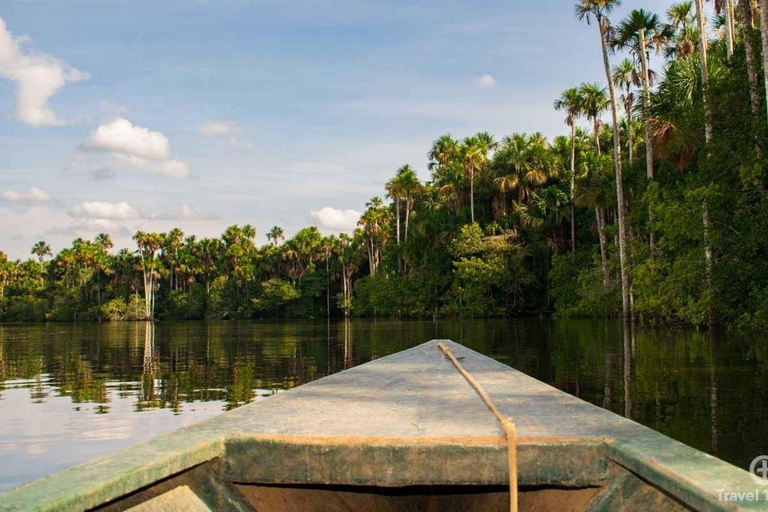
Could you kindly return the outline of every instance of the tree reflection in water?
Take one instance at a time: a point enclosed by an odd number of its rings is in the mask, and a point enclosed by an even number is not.
[[[90,403],[86,409],[120,421],[113,408],[115,399],[131,398],[134,412],[165,410],[179,416],[202,402],[218,403],[221,410],[227,410],[434,338],[451,338],[581,398],[645,424],[690,445],[718,455],[745,468],[756,454],[768,453],[768,347],[762,336],[731,332],[718,335],[704,331],[655,329],[634,325],[623,326],[620,322],[534,319],[425,322],[346,320],[342,321],[267,323],[244,322],[130,323],[59,325],[0,326],[0,415],[9,389],[27,389],[28,400],[46,408],[54,397],[67,397],[75,407]],[[3,441],[4,425],[0,425],[0,445]]]

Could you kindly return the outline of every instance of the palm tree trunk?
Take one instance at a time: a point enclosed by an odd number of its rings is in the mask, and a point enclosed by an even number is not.
[[[411,207],[411,198],[409,194],[406,198],[406,202],[405,225],[405,242],[409,241],[408,240],[409,224],[409,215]]]
[[[764,72],[764,78],[767,95],[768,93],[768,0],[759,0],[760,10],[760,21],[762,45],[762,49]],[[766,101],[766,105],[768,108],[768,101]]]
[[[705,114],[705,139],[708,144],[712,136],[711,113],[709,106],[708,89],[708,62],[706,22],[703,4],[703,0],[694,0],[699,33],[699,50],[702,80],[702,89]],[[768,30],[764,30],[763,35],[763,39],[764,53],[768,42]],[[764,4],[768,5],[768,0],[760,0],[761,6]],[[761,20],[765,20],[765,16],[761,16]],[[768,69],[766,69],[766,77],[768,77]]]
[[[474,212],[474,172],[473,170],[470,174],[470,184],[471,190],[470,194],[471,212],[471,221],[473,225],[475,221]]]
[[[650,120],[647,113],[651,103],[650,94],[650,75],[645,38],[645,30],[640,28],[640,46],[641,68],[643,87],[643,101],[646,112],[645,117],[645,135],[646,157],[646,164],[647,180],[654,180],[654,163],[653,146],[651,136]],[[655,233],[651,228],[650,233],[650,246],[652,252],[655,247]],[[652,224],[653,220],[653,212],[649,210],[649,219]]]
[[[643,102],[646,110],[645,121],[645,132],[647,177],[650,181],[654,179],[654,163],[653,148],[651,138],[651,132],[650,123],[647,112],[650,106],[650,82],[649,69],[645,39],[645,29],[640,29],[640,46],[641,68],[643,87]]]
[[[631,108],[632,108],[631,102],[627,101],[625,107],[627,123],[627,136],[628,156],[628,160],[630,167],[634,159],[633,144],[632,116]],[[627,92],[627,98],[629,98],[630,92],[630,87],[628,84],[626,94]]]
[[[738,8],[741,19],[745,50],[750,88],[751,109],[753,116],[757,116],[760,109],[760,88],[757,64],[755,59],[759,52],[755,47],[752,35],[753,28],[752,15],[750,0],[738,0]]]
[[[712,134],[711,113],[708,100],[708,76],[707,41],[703,5],[703,0],[695,0],[697,18],[700,34],[700,40],[699,51],[700,55],[705,116],[705,139],[707,146],[711,139]],[[715,323],[715,313],[712,307],[714,294],[713,283],[713,252],[710,242],[710,235],[711,229],[710,216],[706,199],[702,203],[703,236],[707,287],[710,298],[710,306],[709,319],[710,325]],[[760,0],[761,10],[761,24],[764,28],[763,33],[764,59],[768,58],[765,52],[768,41],[768,19],[768,12],[764,9],[768,8],[768,0]],[[768,68],[765,73],[768,79]]]
[[[605,225],[605,221],[603,211],[599,208],[595,208],[601,257],[601,266],[603,277],[603,283],[604,291],[607,291],[609,287],[610,278],[608,266],[607,253],[607,238],[604,231]]]
[[[617,202],[619,233],[619,248],[622,296],[622,311],[625,321],[630,318],[629,300],[628,296],[629,290],[628,267],[626,241],[625,210],[623,190],[623,183],[621,153],[620,134],[618,129],[614,128],[613,132],[614,144],[614,153],[617,195]],[[604,68],[608,85],[611,106],[612,122],[614,127],[618,127],[618,108],[613,78],[611,72],[606,43],[606,26],[608,21],[600,18],[599,26],[600,41],[603,59]]]
[[[707,203],[705,199],[702,203],[702,217],[704,229],[705,264],[706,277],[707,281],[707,286],[710,294],[709,319],[709,324],[712,325],[716,324],[716,319],[715,310],[713,306],[713,285],[712,281],[713,269],[713,253],[709,238],[711,230],[711,221]]]
[[[725,4],[724,7],[725,11],[726,31],[726,39],[727,55],[730,60],[734,52],[733,7],[732,0],[725,0]]]
[[[397,245],[400,245],[400,198],[396,197],[395,201],[396,207],[396,220],[397,224],[396,229],[396,237]]]
[[[599,137],[599,121],[596,116],[593,120],[593,129],[596,148],[596,152],[598,156],[601,155],[601,151]]]
[[[570,187],[570,198],[571,228],[571,237],[572,245],[571,250],[575,253],[576,245],[576,236],[575,213],[574,197],[575,189],[575,122],[571,121],[571,155],[570,168],[571,172]]]

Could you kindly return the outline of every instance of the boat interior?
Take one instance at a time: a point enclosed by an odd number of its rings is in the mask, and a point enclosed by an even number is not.
[[[373,447],[349,442],[311,442],[306,444],[286,441],[239,439],[226,449],[227,454],[117,499],[94,510],[113,512],[232,510],[267,512],[305,511],[314,512],[389,511],[393,512],[440,511],[509,511],[509,483],[498,481],[505,459],[506,445],[486,445],[383,443]],[[520,511],[664,510],[691,510],[671,492],[656,485],[612,460],[609,447],[600,443],[525,443],[520,446],[518,505]],[[425,476],[430,473],[436,477],[432,483]],[[409,486],[408,481],[429,482]],[[304,478],[296,478],[304,466]],[[387,485],[376,485],[385,479]],[[381,476],[400,474],[394,478]]]

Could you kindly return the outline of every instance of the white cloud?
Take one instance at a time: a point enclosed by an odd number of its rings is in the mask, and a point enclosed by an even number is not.
[[[88,152],[98,152],[115,153],[138,158],[158,160],[164,160],[169,158],[170,146],[168,138],[162,132],[153,132],[146,128],[134,125],[124,118],[118,118],[108,123],[103,124],[96,129],[91,134],[81,145],[82,150]]]
[[[218,121],[209,121],[198,127],[198,132],[203,135],[210,137],[214,137],[233,134],[241,131],[237,124],[229,120],[220,120]]]
[[[36,127],[67,124],[65,120],[59,118],[47,105],[47,100],[66,84],[87,79],[88,75],[72,67],[65,61],[44,53],[27,51],[23,46],[28,38],[16,37],[7,29],[4,19],[0,18],[0,77],[16,82],[16,118],[26,124]]]
[[[494,87],[498,84],[496,80],[493,76],[489,74],[486,74],[477,79],[478,84],[483,87]]]
[[[353,231],[356,227],[361,213],[355,210],[342,210],[330,207],[324,207],[319,210],[314,210],[310,212],[310,216],[319,228],[331,231],[344,232]]]
[[[80,203],[72,207],[68,212],[69,216],[75,218],[113,220],[122,220],[143,218],[143,215],[141,211],[126,202],[111,202],[96,201],[92,202],[86,202]]]
[[[135,125],[123,118],[118,118],[110,122],[100,125],[80,146],[81,151],[86,152],[110,154],[119,161],[133,167],[162,174],[177,179],[186,179],[190,173],[190,168],[185,162],[170,158],[170,144],[168,138],[161,132],[152,131],[147,128]],[[81,164],[83,159],[82,154],[76,156],[72,166]]]
[[[37,203],[44,203],[50,201],[50,197],[47,193],[36,187],[32,187],[29,192],[26,193],[9,190],[3,191],[2,198],[6,201],[16,203],[30,204]]]

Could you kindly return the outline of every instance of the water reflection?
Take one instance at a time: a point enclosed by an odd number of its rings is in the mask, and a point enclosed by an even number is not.
[[[450,338],[597,405],[632,418],[681,441],[745,467],[757,454],[768,454],[768,345],[761,336],[732,333],[719,335],[689,330],[660,330],[608,321],[554,321],[542,319],[521,319],[509,321],[402,322],[352,320],[316,323],[260,323],[244,322],[1,326],[0,334],[0,457],[6,462],[0,470],[0,490],[106,452],[265,397],[271,394],[415,345],[432,338]]]

